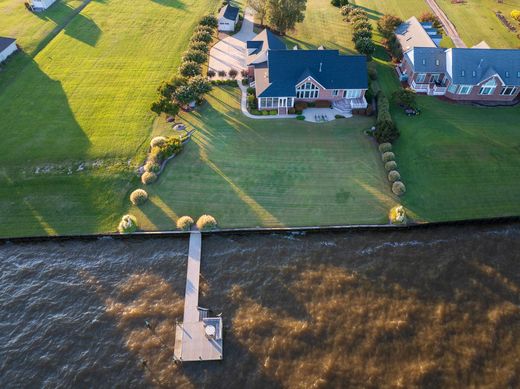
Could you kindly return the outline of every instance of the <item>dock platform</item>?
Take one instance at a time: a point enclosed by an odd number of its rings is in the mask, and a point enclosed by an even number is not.
[[[198,307],[201,253],[201,233],[193,230],[190,234],[184,309],[183,323],[177,323],[176,328],[174,351],[174,359],[181,362],[194,361],[223,360],[222,320],[222,317],[208,317],[208,310]]]

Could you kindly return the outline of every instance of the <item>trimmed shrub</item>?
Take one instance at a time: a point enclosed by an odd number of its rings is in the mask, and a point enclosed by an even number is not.
[[[211,34],[212,34],[215,32],[215,28],[210,26],[202,25],[200,25],[195,29],[194,34],[200,32],[205,32]]]
[[[185,77],[193,77],[199,75],[201,75],[201,67],[199,63],[192,61],[184,61],[179,68],[179,70],[180,74]]]
[[[205,52],[207,54],[209,51],[209,47],[208,43],[200,41],[192,41],[189,46],[189,50],[196,50]]]
[[[381,90],[377,95],[377,103],[378,109],[376,126],[376,130],[374,133],[375,138],[379,143],[390,142],[390,143],[396,140],[399,136],[399,132],[392,120],[390,113],[390,107],[388,99]]]
[[[245,86],[249,84],[249,82],[247,78],[242,78],[241,82],[243,86],[244,85]]]
[[[156,173],[152,172],[144,172],[141,177],[141,182],[146,185],[149,185],[153,183],[157,180],[157,176]]]
[[[224,70],[219,70],[218,72],[218,76],[220,77],[224,77],[227,76],[227,72]]]
[[[207,32],[201,31],[200,32],[196,32],[193,36],[192,35],[191,42],[203,42],[207,43],[207,44],[211,42],[213,38],[211,34]]]
[[[349,16],[351,12],[355,9],[355,6],[354,6],[350,4],[348,5],[342,6],[340,11],[342,16]]]
[[[209,79],[210,77],[210,79],[214,77],[215,77],[216,73],[214,70],[208,70],[207,75]]]
[[[390,210],[389,215],[389,219],[391,224],[401,224],[405,223],[407,219],[406,217],[406,213],[404,207],[400,205],[397,205]]]
[[[391,170],[388,174],[388,179],[390,182],[394,182],[400,180],[401,177],[399,172],[395,170]]]
[[[250,95],[255,95],[255,88],[252,87],[248,87],[247,90],[247,94]]]
[[[216,17],[212,15],[207,15],[203,17],[202,17],[200,21],[199,20],[199,25],[203,25],[208,26],[215,28],[219,27],[218,26],[218,21]]]
[[[400,181],[397,181],[393,183],[392,188],[392,192],[397,195],[399,196],[403,195],[406,191],[406,188],[404,184]]]
[[[382,161],[386,163],[387,162],[395,160],[395,154],[392,152],[386,152],[382,154]]]
[[[261,111],[263,116],[268,116],[269,115],[269,111],[267,110],[263,110]]]
[[[153,159],[148,160],[144,166],[144,171],[146,172],[150,172],[155,173],[159,172],[160,168],[160,164],[157,162],[155,158]]]
[[[203,231],[208,230],[215,229],[217,225],[217,223],[214,217],[210,215],[203,215],[198,219],[196,224],[199,230]]]
[[[137,220],[135,216],[128,214],[123,216],[117,228],[117,229],[121,234],[132,233],[136,231],[138,227]]]
[[[370,38],[359,38],[359,39],[355,41],[355,48],[359,53],[367,56],[369,60],[373,53],[375,52],[376,48],[375,44],[373,42]]]
[[[185,62],[194,62],[200,64],[205,63],[208,58],[208,54],[200,50],[188,50],[184,55],[182,59]]]
[[[388,171],[395,170],[397,167],[397,163],[394,161],[389,161],[385,163],[385,167],[386,171]]]
[[[247,106],[251,109],[257,109],[257,101],[255,96],[253,95],[248,95],[247,98]]]
[[[278,113],[278,112],[275,108],[274,110],[270,110],[269,113],[269,115],[277,115]]]
[[[189,231],[194,224],[194,220],[189,216],[182,216],[177,220],[176,225],[177,228],[183,231]]]
[[[305,116],[301,115],[299,115],[295,118],[298,120],[303,120],[301,121],[305,120]]]
[[[239,72],[235,69],[230,69],[228,73],[228,74],[231,79],[235,79],[237,77],[238,73]]]
[[[288,109],[288,114],[295,114],[296,110],[295,112],[295,108],[291,108],[293,107],[289,108]]]
[[[361,30],[355,31],[353,34],[352,41],[355,42],[363,38],[372,39],[372,31],[363,29]]]
[[[372,31],[372,26],[369,21],[363,20],[357,20],[353,25],[353,31],[367,30]]]
[[[142,189],[135,189],[130,195],[130,200],[132,204],[137,205],[143,204],[148,199],[148,195],[146,191]]]
[[[262,115],[261,111],[260,111],[256,109],[252,109],[250,113],[254,115]]]
[[[383,143],[378,146],[379,151],[382,153],[388,152],[392,150],[392,144],[387,142]]]
[[[150,143],[150,147],[152,148],[154,147],[163,145],[166,141],[167,140],[166,137],[162,136],[157,136],[152,139]]]

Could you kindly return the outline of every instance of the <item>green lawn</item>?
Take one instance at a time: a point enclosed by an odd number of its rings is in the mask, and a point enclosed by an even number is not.
[[[127,193],[136,163],[143,158],[146,144],[150,136],[153,119],[149,107],[156,95],[156,89],[160,82],[174,74],[195,24],[202,15],[215,10],[218,2],[211,0],[163,0],[159,1],[137,0],[94,0],[32,59],[29,52],[17,53],[15,60],[23,63],[23,67],[8,66],[4,73],[11,78],[0,90],[0,109],[2,113],[0,153],[0,214],[2,218],[0,236],[15,236],[50,232],[65,233],[113,231],[118,219],[128,206]],[[99,165],[95,168],[78,171],[82,163]],[[18,1],[10,0],[11,7],[24,6]],[[38,39],[34,36],[33,47],[38,46]],[[54,6],[40,17],[55,10]],[[53,30],[50,21],[46,31]],[[4,5],[3,13],[10,8]]]
[[[130,211],[136,214],[146,229],[172,229],[176,218],[185,214],[197,217],[205,212],[215,216],[222,227],[281,226],[327,225],[354,223],[386,223],[388,210],[396,203],[390,191],[376,147],[362,131],[372,125],[373,118],[361,117],[333,121],[325,124],[306,123],[294,119],[270,120],[247,119],[239,110],[239,89],[218,87],[209,95],[203,108],[193,113],[182,115],[182,119],[196,130],[196,135],[181,154],[172,161],[157,183],[149,187],[150,199],[141,209],[134,208]],[[164,128],[155,134],[168,133]]]

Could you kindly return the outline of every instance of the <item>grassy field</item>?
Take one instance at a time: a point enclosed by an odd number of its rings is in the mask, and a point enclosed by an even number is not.
[[[176,159],[172,161],[157,183],[149,187],[150,201],[140,209],[134,208],[130,211],[137,215],[145,229],[172,229],[176,218],[186,214],[196,217],[204,213],[211,213],[224,227],[326,225],[352,223],[384,223],[387,219],[387,211],[396,203],[385,180],[383,168],[374,144],[361,132],[372,125],[373,118],[357,117],[318,125],[294,120],[257,120],[245,118],[239,110],[239,88],[217,88],[210,94],[204,107],[196,112],[182,115],[182,120],[197,130],[195,138]],[[162,129],[157,134],[167,131]]]
[[[454,24],[465,43],[470,47],[484,40],[492,47],[497,48],[516,48],[520,47],[520,40],[515,33],[509,32],[496,16],[494,11],[501,11],[504,16],[518,29],[520,33],[520,25],[510,17],[510,12],[514,9],[520,9],[520,2],[516,1],[507,1],[500,3],[495,0],[471,0],[461,4],[452,4],[450,0],[437,0],[438,3]]]
[[[217,1],[179,0],[151,1],[109,0],[103,2],[93,1],[32,59],[28,51],[16,55],[25,64],[22,70],[9,67],[4,73],[16,74],[0,91],[0,108],[2,112],[0,155],[0,213],[2,217],[0,236],[11,236],[48,233],[67,233],[112,231],[128,204],[126,198],[136,161],[142,159],[153,121],[149,106],[155,97],[157,85],[175,72],[194,26],[200,17],[216,8]],[[12,6],[20,6],[19,1],[11,1]],[[38,46],[36,37],[32,46]]]

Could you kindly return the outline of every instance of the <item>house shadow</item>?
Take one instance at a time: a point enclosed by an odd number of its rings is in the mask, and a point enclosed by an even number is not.
[[[46,235],[84,233],[97,231],[100,222],[108,217],[116,220],[118,215],[112,215],[111,201],[124,196],[126,176],[107,177],[86,171],[80,172],[70,167],[87,159],[91,143],[76,118],[69,104],[68,98],[60,82],[52,79],[42,71],[36,62],[23,52],[18,54],[25,64],[23,71],[0,93],[0,104],[3,113],[0,128],[3,138],[0,158],[3,169],[0,178],[0,210],[4,209],[0,231],[0,236],[25,235]]]

